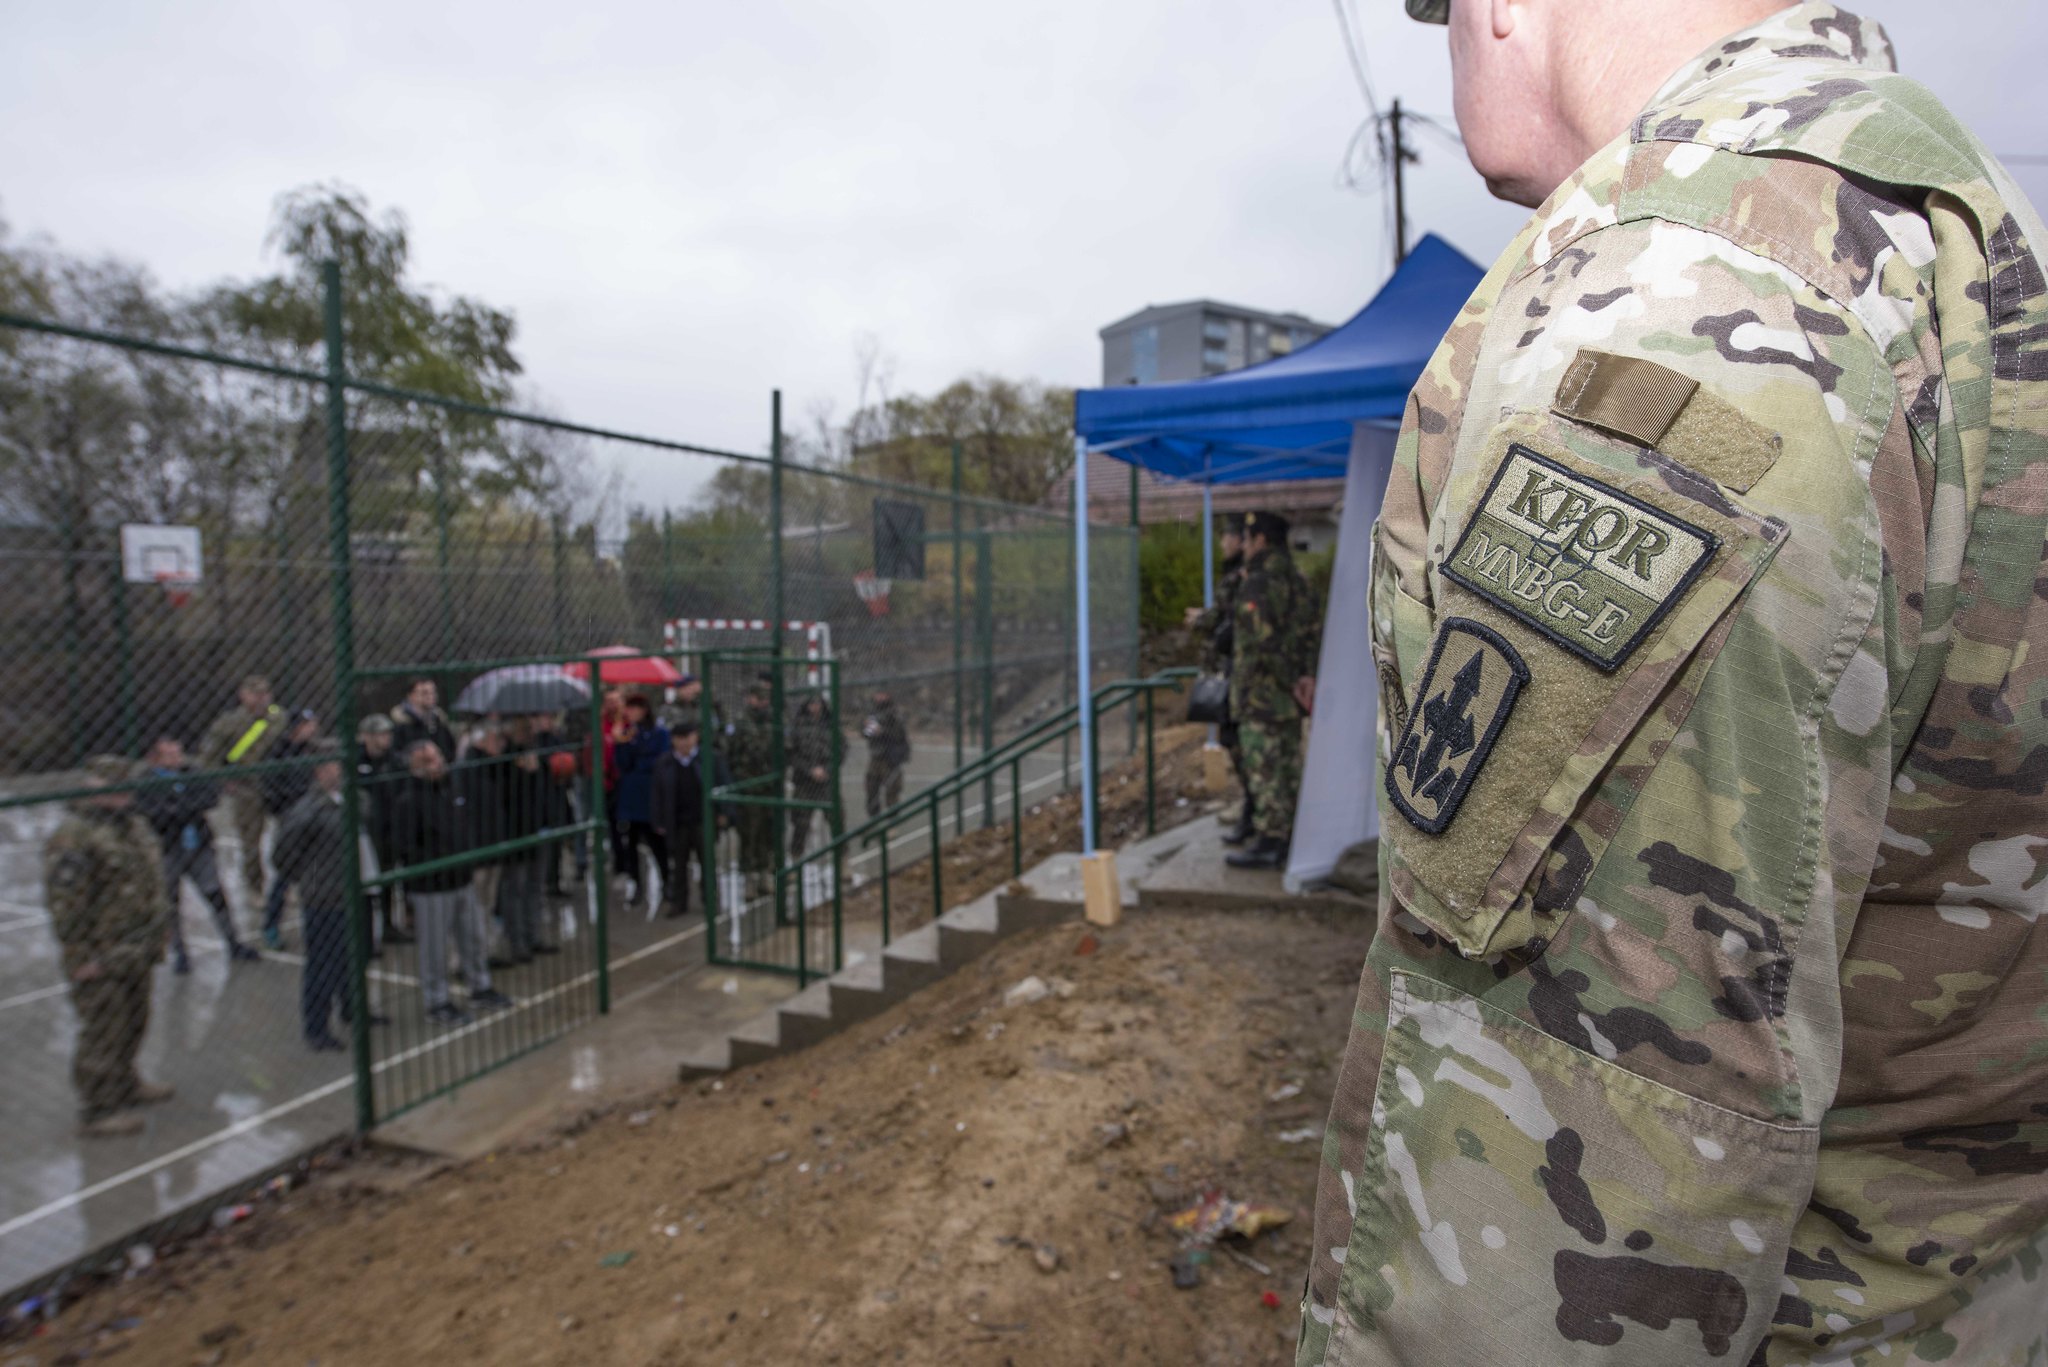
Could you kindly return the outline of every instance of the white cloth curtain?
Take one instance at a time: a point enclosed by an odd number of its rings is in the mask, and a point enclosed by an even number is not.
[[[1290,888],[1327,878],[1347,849],[1379,834],[1375,761],[1377,674],[1371,655],[1369,601],[1371,528],[1378,515],[1390,473],[1395,430],[1363,423],[1356,425],[1347,469],[1344,502],[1321,642],[1316,703],[1305,760],[1287,877]]]

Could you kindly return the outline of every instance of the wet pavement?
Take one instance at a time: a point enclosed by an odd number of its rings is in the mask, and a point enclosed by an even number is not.
[[[167,962],[156,971],[138,1071],[177,1090],[170,1102],[145,1109],[146,1127],[134,1136],[83,1140],[69,1074],[77,1023],[40,896],[40,846],[59,814],[25,808],[0,817],[0,1032],[0,1205],[0,1289],[19,1286],[353,1129],[357,1119],[352,1054],[313,1052],[300,1037],[299,992],[302,967],[293,915],[284,922],[285,949],[253,962],[230,962],[205,909],[187,887],[181,909],[193,972],[180,977]],[[493,974],[514,1005],[449,1028],[425,1020],[412,946],[391,946],[371,967],[371,1008],[391,1018],[372,1032],[379,1112],[419,1101],[595,1016],[594,936],[587,915],[563,901],[552,906],[563,953]],[[609,948],[618,993],[704,967],[703,921],[653,918],[614,907]],[[229,895],[247,940],[259,917],[231,875]],[[222,841],[222,864],[234,868],[232,839]]]
[[[80,1139],[70,1069],[77,1024],[41,897],[41,848],[62,812],[46,807],[0,811],[0,1094],[9,1100],[0,1115],[0,1289],[20,1286],[354,1129],[357,1118],[352,1054],[311,1052],[301,1038],[298,1000],[302,968],[295,913],[286,916],[284,949],[254,962],[231,962],[206,910],[187,885],[180,909],[193,971],[178,976],[167,962],[155,974],[139,1068],[144,1078],[176,1087],[174,1099],[144,1111],[146,1127],[133,1137]],[[425,1019],[413,946],[391,946],[370,968],[371,1007],[391,1020],[373,1028],[374,1091],[379,1119],[411,1105],[432,1119],[437,1148],[458,1149],[464,1128],[483,1134],[504,1121],[508,1106],[486,1104],[507,1087],[541,1086],[540,1108],[669,1077],[690,1033],[719,1033],[795,985],[794,979],[707,967],[701,901],[680,920],[613,902],[608,949],[614,1006],[640,1004],[628,1021],[578,1031],[537,1072],[521,1073],[460,1106],[446,1100],[491,1085],[493,1069],[597,1018],[596,940],[584,891],[575,900],[549,903],[562,953],[493,974],[514,1005],[450,1027]],[[237,923],[252,944],[260,908],[240,887],[236,841],[223,833],[218,854]],[[1057,746],[1026,760],[1022,784],[1027,807],[1066,786]],[[951,769],[951,749],[920,740],[904,788],[912,793]],[[890,860],[902,868],[927,852],[930,829],[921,818],[893,832]],[[982,823],[979,787],[942,813],[942,837]],[[851,755],[843,773],[848,824],[860,820],[862,771]],[[846,862],[850,885],[874,877],[880,863],[872,850]],[[1010,815],[1007,775],[996,781],[994,820]]]

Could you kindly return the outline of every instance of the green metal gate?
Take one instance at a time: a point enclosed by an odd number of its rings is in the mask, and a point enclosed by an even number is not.
[[[697,705],[701,748],[723,760],[698,764],[707,791],[701,839],[708,958],[711,963],[795,975],[800,986],[843,967],[844,949],[840,934],[844,868],[842,771],[845,748],[837,661],[791,658],[770,649],[704,651],[697,662],[703,689]]]

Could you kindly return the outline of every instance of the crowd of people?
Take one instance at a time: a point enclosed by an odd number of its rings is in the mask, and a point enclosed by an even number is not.
[[[299,1028],[307,1049],[339,1053],[356,1004],[348,988],[352,936],[345,879],[353,858],[365,884],[362,947],[372,957],[413,942],[425,1017],[447,1027],[516,1005],[492,975],[560,952],[560,924],[548,903],[570,897],[591,869],[586,810],[592,769],[601,767],[604,808],[599,825],[631,908],[646,909],[657,877],[664,916],[686,916],[692,874],[704,879],[707,789],[828,804],[841,740],[824,697],[805,690],[778,724],[771,678],[752,681],[733,720],[714,707],[714,737],[701,735],[702,682],[687,674],[662,709],[644,693],[606,688],[596,745],[573,713],[491,715],[456,724],[442,708],[436,680],[419,678],[391,711],[365,716],[346,750],[313,710],[280,707],[266,678],[252,674],[199,741],[196,763],[177,736],[158,737],[141,763],[100,755],[85,766],[84,790],[45,847],[45,894],[80,1026],[73,1071],[85,1136],[129,1135],[142,1126],[140,1107],[168,1099],[172,1089],[141,1080],[135,1065],[150,1012],[153,971],[167,956],[180,976],[193,968],[181,907],[186,883],[199,895],[231,965],[264,957],[242,934],[219,862],[214,821],[224,814],[237,838],[244,907],[261,907],[256,933],[270,952],[284,949],[287,909],[296,902],[302,960]],[[889,693],[877,691],[859,730],[868,744],[867,813],[899,801],[911,746]],[[775,867],[773,807],[731,799],[714,805],[712,831],[736,830],[747,896],[767,892]],[[814,806],[788,809],[786,857],[799,860],[810,844]],[[348,764],[354,763],[360,841],[348,849],[343,811]],[[388,1023],[365,1003],[368,1025]]]

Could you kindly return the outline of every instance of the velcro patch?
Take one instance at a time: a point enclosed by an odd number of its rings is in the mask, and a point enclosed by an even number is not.
[[[1448,827],[1491,751],[1531,673],[1516,648],[1491,628],[1470,618],[1450,617],[1441,623],[1430,660],[1395,744],[1384,782],[1391,801],[1407,820],[1423,832],[1437,835]]]
[[[1580,474],[1519,443],[1512,445],[1441,572],[1603,671],[1612,672],[1636,649],[1713,560],[1720,538],[1599,480]]]

